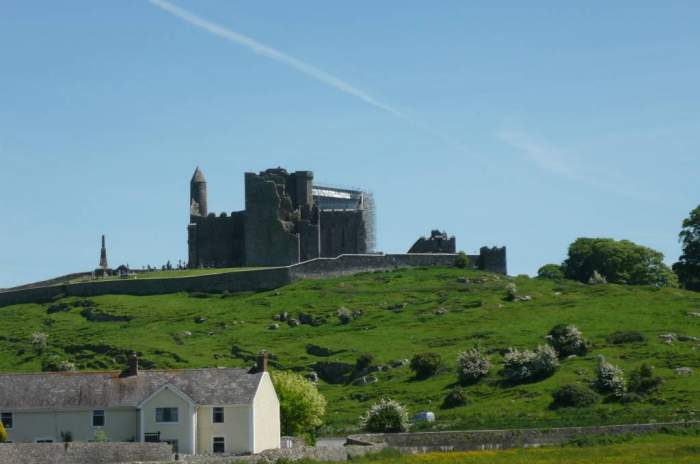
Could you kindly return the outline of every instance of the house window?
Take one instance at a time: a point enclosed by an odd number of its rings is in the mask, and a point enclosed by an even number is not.
[[[223,437],[213,437],[213,445],[212,449],[214,453],[224,453],[225,451],[225,438]]]
[[[178,423],[178,407],[167,407],[165,408],[156,408],[156,423]]]
[[[1,421],[5,429],[12,429],[13,427],[13,413],[8,413],[5,412],[1,413]]]
[[[92,419],[93,427],[103,427],[105,424],[105,414],[104,410],[94,410]]]
[[[160,432],[153,432],[151,433],[144,433],[144,442],[160,442]]]
[[[224,423],[224,408],[222,407],[214,407],[213,410],[213,420],[212,418],[213,423]]]

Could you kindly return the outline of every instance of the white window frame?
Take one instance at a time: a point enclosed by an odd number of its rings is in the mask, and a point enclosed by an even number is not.
[[[102,409],[96,409],[92,411],[92,417],[91,419],[93,428],[102,428],[106,426],[106,410]],[[102,411],[102,419],[103,424],[101,425],[95,425],[95,421],[94,420],[96,416],[95,417],[95,413],[98,411]]]
[[[154,409],[155,417],[155,424],[162,425],[170,425],[168,424],[176,425],[180,423],[180,418],[179,407],[157,407]],[[159,422],[158,419],[158,409],[174,409],[178,412],[176,412],[177,416],[177,421],[173,421]]]
[[[212,407],[212,423],[215,424],[221,424],[225,423],[225,416],[226,416],[224,407]],[[221,411],[221,415],[222,419],[219,423],[215,420],[216,414],[216,410],[218,409]]]
[[[226,441],[225,437],[221,436],[213,436],[212,439],[212,453],[221,454],[225,454],[226,452]],[[220,439],[222,444],[223,444],[223,451],[220,452],[214,451],[214,446],[217,439]]]
[[[11,430],[14,429],[14,413],[12,412],[0,412],[0,423],[2,420],[2,415],[8,414],[10,415],[10,419],[12,423],[12,425],[11,427],[3,427],[7,430]],[[4,426],[4,422],[3,421],[3,426]]]

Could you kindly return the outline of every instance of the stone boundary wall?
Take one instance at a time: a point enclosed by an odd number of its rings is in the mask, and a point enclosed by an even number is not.
[[[255,455],[239,456],[216,456],[208,455],[186,456],[180,457],[184,462],[200,464],[232,464],[236,463],[247,464],[263,464],[274,463],[281,459],[289,461],[309,460],[321,462],[345,462],[364,455],[376,453],[387,447],[384,443],[365,446],[323,447],[304,447],[284,449],[277,449],[267,450]]]
[[[109,280],[29,288],[0,292],[0,307],[15,304],[48,302],[60,296],[76,296],[85,297],[109,294],[149,295],[182,292],[231,292],[272,290],[298,280],[333,277],[373,271],[384,271],[410,267],[453,266],[456,254],[366,254],[364,255],[344,255],[334,258],[318,258],[289,266],[255,270],[215,273],[197,276],[141,279]],[[479,255],[469,255],[471,266],[476,267]]]
[[[332,258],[319,258],[289,266],[291,280],[327,278],[355,274],[363,272],[384,271],[413,267],[424,267],[439,266],[450,267],[454,266],[456,254],[347,254]],[[469,256],[471,265],[475,268],[479,255]]]
[[[469,451],[489,449],[503,449],[523,447],[535,447],[561,444],[580,436],[589,435],[604,435],[641,434],[657,432],[665,428],[680,428],[700,425],[698,421],[693,422],[619,425],[605,426],[552,428],[546,429],[522,429],[432,432],[373,434],[362,434],[348,436],[347,444],[358,445],[374,445],[382,443],[406,453],[420,453],[436,451]]]
[[[0,443],[0,463],[5,464],[114,464],[149,461],[168,462],[173,461],[172,447],[166,443],[92,443],[73,442],[69,443]]]

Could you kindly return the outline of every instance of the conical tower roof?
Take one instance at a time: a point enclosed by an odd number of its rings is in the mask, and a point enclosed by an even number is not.
[[[206,181],[203,174],[201,170],[200,170],[198,166],[195,170],[191,180],[192,183],[205,183]]]

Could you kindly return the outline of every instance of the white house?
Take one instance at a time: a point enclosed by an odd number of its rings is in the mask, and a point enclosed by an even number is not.
[[[259,355],[256,369],[218,368],[171,370],[139,370],[137,357],[130,358],[128,368],[123,372],[69,372],[22,374],[0,374],[0,413],[11,442],[60,442],[69,434],[76,441],[93,441],[97,435],[112,441],[165,441],[171,443],[175,451],[185,454],[224,453],[254,453],[280,447],[280,417],[279,402],[267,369],[267,354]]]

